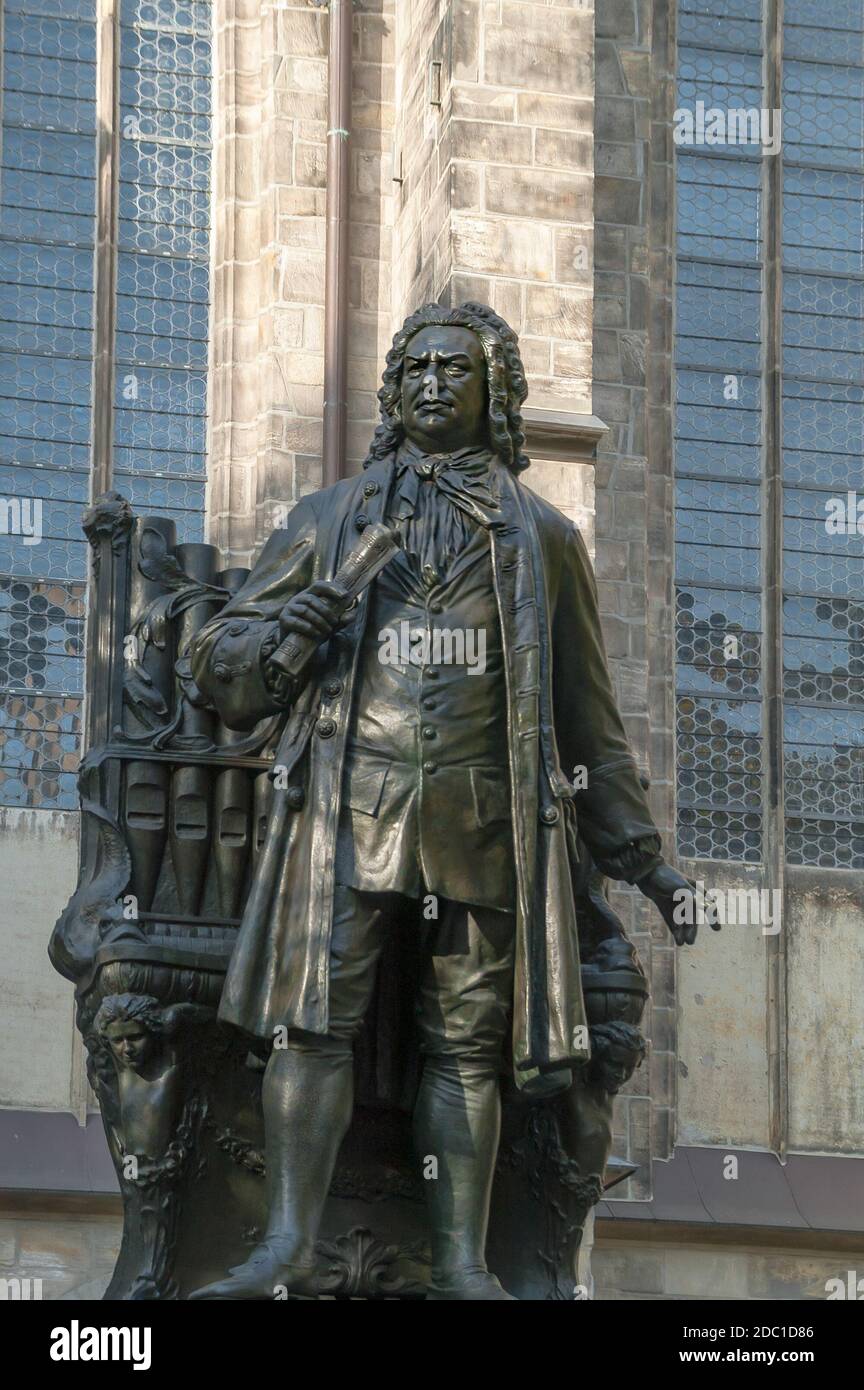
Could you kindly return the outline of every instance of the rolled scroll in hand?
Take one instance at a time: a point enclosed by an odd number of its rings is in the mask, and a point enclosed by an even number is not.
[[[344,593],[343,611],[361,594],[402,546],[398,531],[379,523],[367,526],[358,543],[345,560],[330,583]],[[268,659],[277,669],[294,680],[300,676],[320,643],[321,638],[290,633]]]

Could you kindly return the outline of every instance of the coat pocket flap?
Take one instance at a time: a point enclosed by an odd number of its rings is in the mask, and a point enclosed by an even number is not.
[[[390,769],[390,763],[378,763],[357,762],[346,765],[343,795],[343,804],[354,810],[373,817],[377,816],[386,779]]]
[[[510,809],[509,775],[505,769],[493,769],[471,768],[471,786],[475,814],[478,826],[483,826],[497,820],[509,819]]]

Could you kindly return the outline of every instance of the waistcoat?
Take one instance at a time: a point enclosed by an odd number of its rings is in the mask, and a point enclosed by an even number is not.
[[[515,887],[507,755],[507,704],[503,656],[488,533],[480,525],[439,583],[425,584],[414,557],[399,554],[375,580],[349,730],[336,864],[337,881],[367,891],[393,891],[416,897],[429,893],[474,905],[513,910]]]

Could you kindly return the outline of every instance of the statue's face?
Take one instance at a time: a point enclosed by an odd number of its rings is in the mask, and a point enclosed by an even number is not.
[[[137,1070],[145,1064],[153,1049],[153,1040],[150,1034],[138,1020],[116,1021],[109,1024],[105,1030],[105,1034],[114,1055],[121,1065]]]
[[[487,442],[488,410],[488,392],[485,356],[479,338],[470,330],[455,326],[425,327],[411,338],[406,349],[401,388],[402,417],[407,438],[428,453],[446,452]]]
[[[613,1044],[604,1053],[599,1066],[602,1087],[610,1094],[617,1094],[630,1078],[634,1069],[634,1060],[632,1052],[624,1046]]]

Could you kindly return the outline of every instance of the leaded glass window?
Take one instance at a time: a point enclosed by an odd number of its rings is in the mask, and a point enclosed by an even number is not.
[[[677,180],[676,431],[676,525],[677,739],[679,850],[685,855],[754,861],[760,857],[763,787],[762,678],[762,471],[763,419],[761,381],[764,232],[761,154],[751,148],[695,143],[678,147]],[[762,40],[758,0],[732,0],[724,7],[685,0],[680,13],[678,107],[682,110],[762,106]]]
[[[787,861],[829,867],[864,867],[864,527],[825,533],[832,498],[848,503],[850,490],[864,500],[864,120],[864,2],[855,0],[786,0],[782,39],[783,106],[786,119],[782,176],[782,380],[784,788]]]
[[[677,722],[679,851],[686,856],[759,862],[763,859],[768,761],[781,766],[787,863],[864,868],[864,524],[833,535],[825,525],[831,506],[855,491],[864,504],[864,0],[784,0],[782,25],[766,0],[680,0],[678,111],[709,119],[712,111],[755,110],[767,120],[761,144],[685,137],[677,148],[676,470]],[[782,138],[775,153],[769,93],[782,90]],[[783,652],[769,689],[763,643],[767,638]],[[775,748],[769,748],[768,699],[781,702]]]
[[[0,520],[0,679],[7,690],[0,717],[1,796],[4,804],[55,807],[75,805],[75,782],[83,677],[83,630],[86,554],[78,523],[88,497],[91,458],[96,178],[96,0],[5,0],[2,8],[3,74],[0,185],[0,393],[3,417],[0,438],[0,495],[5,516]]]
[[[210,0],[122,0],[119,51],[121,124],[117,285],[117,331],[115,341],[114,485],[141,511],[173,516],[183,541],[203,541],[209,289],[211,94]]]
[[[2,104],[0,108],[0,652],[0,804],[74,808],[83,683],[86,546],[80,530],[81,512],[94,491],[112,485],[129,497],[138,511],[173,515],[181,540],[203,539],[209,288],[211,97],[211,5],[208,0],[99,0],[69,0],[2,0]],[[100,161],[111,156],[107,217],[97,198]],[[107,381],[114,406],[100,432],[97,396]],[[97,18],[109,21],[113,42],[97,56]],[[95,368],[100,356],[112,365],[107,377]]]

